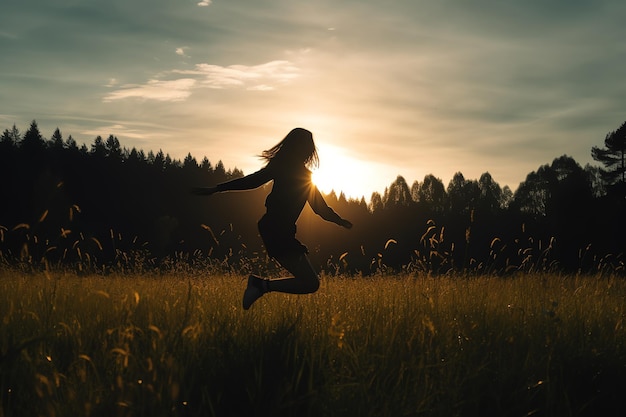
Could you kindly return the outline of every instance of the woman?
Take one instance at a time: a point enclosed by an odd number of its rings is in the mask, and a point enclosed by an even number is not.
[[[268,254],[293,275],[292,277],[269,280],[250,274],[243,298],[243,307],[246,311],[259,298],[269,291],[297,294],[315,293],[319,287],[319,278],[307,256],[308,250],[296,237],[296,222],[307,201],[314,212],[324,219],[349,229],[353,223],[341,217],[327,205],[318,189],[312,182],[309,168],[316,167],[319,163],[316,149],[311,131],[296,127],[280,142],[260,155],[267,163],[262,169],[250,175],[220,184],[214,187],[197,188],[193,191],[199,195],[211,195],[217,192],[253,189],[273,180],[273,187],[265,202],[266,212],[258,223],[258,228]]]

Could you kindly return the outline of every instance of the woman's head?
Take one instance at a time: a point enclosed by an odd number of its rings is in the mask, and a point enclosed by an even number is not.
[[[306,129],[300,128],[295,128],[289,132],[283,140],[273,147],[262,152],[261,157],[268,162],[272,160],[278,160],[286,162],[301,162],[310,168],[317,167],[319,163],[317,151],[313,139],[312,133]]]

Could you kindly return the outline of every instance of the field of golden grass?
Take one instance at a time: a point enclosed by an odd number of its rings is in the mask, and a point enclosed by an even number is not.
[[[515,277],[430,277],[426,275],[396,275],[369,277],[323,276],[321,289],[314,295],[298,296],[270,293],[245,312],[240,306],[245,277],[238,275],[203,275],[199,273],[160,275],[78,276],[70,274],[27,274],[0,271],[0,417],[29,416],[519,416],[626,416],[626,280],[615,277],[565,276],[554,274],[528,274]]]

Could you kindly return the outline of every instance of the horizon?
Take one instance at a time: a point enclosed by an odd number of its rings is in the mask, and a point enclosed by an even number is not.
[[[361,163],[344,156],[341,150],[336,149],[332,152],[317,149],[320,156],[320,167],[312,169],[313,181],[323,194],[329,195],[333,193],[338,197],[343,194],[347,200],[364,200],[369,203],[374,192],[384,196],[385,191],[399,176],[404,178],[410,188],[415,181],[421,183],[425,179],[409,179],[401,173],[396,174],[381,190],[373,190],[367,195],[354,195],[337,188],[326,188],[319,184],[327,183],[344,184],[346,180],[337,182],[336,172],[331,170],[327,171],[322,169],[323,159],[322,155],[329,157],[337,164],[343,164],[343,168],[353,167],[347,170],[352,173],[347,179],[348,180],[363,173],[353,168]],[[101,137],[105,142],[110,135],[117,138],[123,151],[131,152],[134,148],[137,152],[143,152],[146,159],[150,153],[155,155],[161,151],[164,156],[168,156],[174,161],[180,163],[189,155],[194,158],[199,167],[206,156],[213,168],[219,163],[223,164],[226,172],[231,173],[238,170],[247,175],[253,172],[246,172],[236,166],[232,167],[225,164],[222,158],[218,158],[213,160],[207,156],[194,155],[190,152],[184,155],[174,156],[166,149],[145,149],[134,146],[128,146],[113,133],[103,135],[98,135],[90,142],[76,142],[79,148],[83,146],[90,152],[93,144],[97,137]],[[514,187],[508,184],[500,184],[496,178],[492,178],[501,188],[508,187],[514,194],[520,183],[523,183],[528,175],[544,165],[549,165],[556,159],[562,156],[572,157],[565,154],[556,156],[549,161],[545,161],[524,175],[524,179]],[[48,136],[42,130],[37,121],[33,119],[30,123],[28,128],[21,128],[15,124],[10,127],[0,127],[1,130],[10,130],[14,127],[17,128],[22,138],[33,122],[35,123],[44,140],[50,140],[52,134]],[[452,177],[446,180],[440,177],[435,173],[426,173],[425,176],[432,175],[440,180],[447,189]],[[75,141],[76,139],[72,133],[65,133],[57,127],[62,135],[65,142],[71,136]],[[459,170],[454,173],[461,172],[466,180],[478,180],[480,176],[474,177],[468,177]],[[259,162],[258,170],[264,165],[261,157],[256,156]],[[585,165],[574,159],[584,170]],[[368,172],[368,179],[376,174]],[[602,167],[599,163],[589,165]],[[490,173],[486,171],[482,173]]]

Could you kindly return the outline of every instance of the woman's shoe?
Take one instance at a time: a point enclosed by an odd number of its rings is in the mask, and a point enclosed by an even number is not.
[[[249,275],[247,286],[244,292],[243,299],[243,306],[244,310],[248,310],[253,303],[267,292],[268,292],[267,281],[254,275]]]

